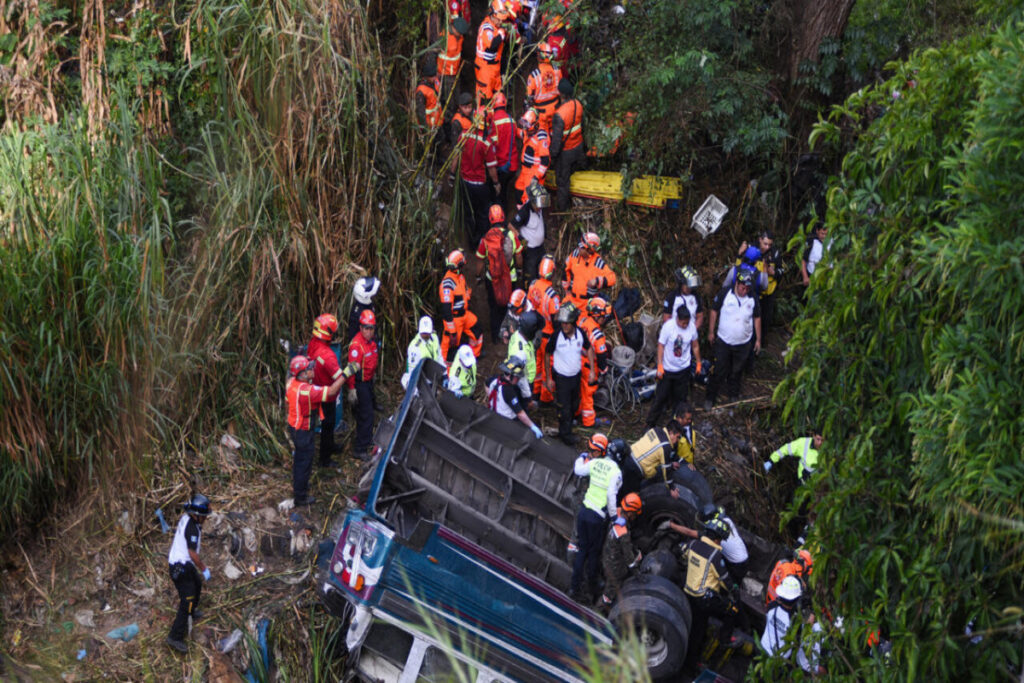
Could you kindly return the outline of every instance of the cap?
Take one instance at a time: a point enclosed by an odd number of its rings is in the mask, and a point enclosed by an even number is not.
[[[452,23],[452,28],[458,33],[464,36],[468,34],[470,30],[470,26],[463,17],[456,17]]]
[[[562,78],[558,85],[558,92],[562,95],[569,97],[574,96],[574,85],[567,79]]]
[[[432,53],[422,66],[421,74],[426,77],[433,77],[437,75],[437,67],[436,58]]]
[[[418,327],[418,332],[421,334],[432,334],[434,330],[432,320],[429,316],[424,316],[419,320]]]
[[[474,101],[473,95],[468,92],[464,92],[459,95],[458,102],[458,106],[472,105]]]

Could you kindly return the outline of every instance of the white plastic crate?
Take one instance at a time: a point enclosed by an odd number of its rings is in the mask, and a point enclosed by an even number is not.
[[[725,216],[729,210],[727,206],[714,195],[709,195],[694,215],[691,226],[705,238],[716,231],[720,226]]]

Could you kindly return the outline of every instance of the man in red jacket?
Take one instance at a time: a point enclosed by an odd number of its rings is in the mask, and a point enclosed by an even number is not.
[[[489,228],[488,214],[489,208],[500,191],[500,186],[497,173],[497,157],[495,148],[486,132],[486,110],[482,107],[478,107],[472,120],[471,127],[462,137],[461,144],[460,166],[461,190],[463,197],[464,224],[470,249],[475,251],[480,240]]]
[[[507,111],[507,99],[503,93],[499,91],[493,96],[490,134],[492,142],[495,148],[497,160],[497,172],[501,190],[497,202],[502,206],[503,210],[507,208],[507,199],[508,191],[519,168],[519,154],[516,142],[516,127],[514,119]]]
[[[307,355],[314,364],[312,380],[315,386],[329,386],[342,375],[337,356],[331,347],[331,343],[339,327],[338,319],[332,314],[322,314],[314,320],[312,336],[307,348]],[[327,400],[320,403],[320,413],[322,413],[319,464],[322,467],[332,466],[331,456],[340,450],[335,444],[334,433],[337,420],[337,400]],[[336,398],[338,392],[334,392],[332,399]]]
[[[362,460],[369,459],[368,451],[372,441],[375,400],[373,380],[378,363],[378,347],[375,337],[376,320],[373,312],[368,310],[360,315],[360,333],[355,336],[349,345],[348,362],[357,364],[359,369],[347,382],[348,396],[354,407],[356,426],[355,440],[353,447],[353,457]]]

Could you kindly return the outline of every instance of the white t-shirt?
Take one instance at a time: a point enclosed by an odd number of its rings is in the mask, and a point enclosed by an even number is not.
[[[582,356],[589,347],[589,341],[584,333],[576,327],[571,337],[566,337],[560,327],[552,336],[548,344],[548,350],[552,357],[552,367],[554,371],[566,378],[580,374],[582,367]]]
[[[726,561],[735,564],[741,563],[747,560],[749,556],[746,546],[739,534],[735,523],[728,517],[723,516],[719,518],[730,527],[730,534],[721,544],[723,555]],[[740,581],[744,577],[733,577],[736,581]]]
[[[543,245],[545,237],[545,225],[542,216],[539,212],[531,210],[526,224],[519,229],[520,235],[528,248],[535,248]]]
[[[191,546],[198,553],[200,548],[201,540],[201,529],[187,512],[179,520],[168,557],[168,565],[193,563],[188,551]]]
[[[757,299],[752,296],[739,297],[733,289],[724,292],[716,303],[719,314],[717,335],[724,343],[735,346],[744,344],[750,341],[754,333],[753,319],[760,316],[760,312]]]
[[[686,328],[680,328],[675,317],[663,323],[658,338],[658,343],[663,346],[662,365],[666,372],[678,372],[689,368],[691,361],[691,346],[693,341],[697,339],[697,333],[692,318]]]

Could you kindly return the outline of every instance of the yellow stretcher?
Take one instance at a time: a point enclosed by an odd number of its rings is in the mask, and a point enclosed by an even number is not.
[[[682,184],[678,178],[655,176],[641,176],[633,180],[631,191],[628,197],[624,197],[622,192],[623,176],[618,172],[592,171],[580,171],[572,174],[570,181],[570,193],[575,196],[593,199],[620,201],[625,200],[628,204],[657,209],[678,208],[682,193]],[[545,177],[545,186],[550,189],[556,189],[554,170],[549,170]]]

